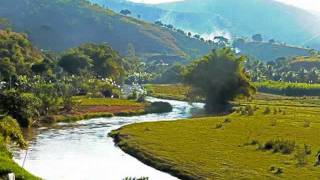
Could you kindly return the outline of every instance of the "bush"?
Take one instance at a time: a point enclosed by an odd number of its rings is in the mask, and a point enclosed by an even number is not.
[[[38,108],[39,110],[42,104],[41,100],[32,94],[30,93],[21,93],[15,90],[9,90],[2,93],[0,95],[0,109],[1,109],[6,113],[16,119],[20,125],[20,126],[24,127],[28,127],[32,124],[32,120],[34,120],[38,118],[39,117],[39,113]]]
[[[271,140],[267,142],[262,146],[263,151],[264,150],[270,150],[274,152],[275,153],[280,152],[278,153],[286,154],[290,154],[294,151],[295,147],[295,141],[285,140]]]
[[[155,102],[151,103],[146,109],[146,112],[151,113],[162,113],[171,112],[173,109],[172,105],[170,103],[164,102]]]
[[[9,116],[7,116],[2,119],[0,119],[0,138],[3,137],[3,140],[8,143],[11,142],[18,144],[21,147],[25,147],[26,145],[26,143],[21,132],[19,125],[16,120]]]

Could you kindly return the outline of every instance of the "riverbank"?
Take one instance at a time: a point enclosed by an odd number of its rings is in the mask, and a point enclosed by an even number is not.
[[[143,123],[126,126],[110,134],[121,149],[137,158],[143,162],[156,168],[174,175],[183,179],[232,179],[236,178],[255,179],[275,179],[279,178],[290,179],[317,179],[320,175],[320,167],[315,166],[318,153],[320,149],[320,143],[317,138],[320,134],[320,103],[320,99],[287,98],[280,96],[275,96],[269,99],[259,99],[247,102],[241,101],[240,106],[233,114],[219,117],[208,117],[170,122]]]
[[[19,126],[15,119],[12,118],[8,116],[4,117],[1,117],[0,120],[0,179],[7,179],[7,175],[10,173],[14,173],[17,180],[18,179],[26,179],[30,180],[39,179],[25,170],[17,164],[12,160],[12,154],[8,149],[9,144],[13,144],[21,148],[26,146],[26,144]]]
[[[17,180],[18,179],[34,180],[38,180],[41,178],[38,178],[35,176],[31,174],[22,168],[12,160],[12,155],[7,149],[5,144],[0,140],[0,179],[5,179],[8,173],[14,173]]]

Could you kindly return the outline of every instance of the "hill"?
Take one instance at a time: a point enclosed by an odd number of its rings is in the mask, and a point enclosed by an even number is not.
[[[194,32],[208,36],[219,35],[225,35],[231,37],[250,37],[254,34],[259,33],[263,35],[266,39],[274,39],[291,44],[302,46],[308,46],[320,49],[320,40],[319,31],[320,17],[301,9],[286,5],[273,0],[244,0],[240,1],[228,0],[186,0],[179,2],[156,5],[147,5],[125,1],[105,0],[90,0],[118,11],[122,9],[129,9],[134,16],[140,15],[142,19],[152,22],[160,20],[166,24],[172,24],[179,28]]]
[[[238,40],[234,41],[233,46],[239,50],[241,54],[247,55],[250,57],[267,62],[268,61],[273,61],[279,58],[285,57],[292,58],[290,57],[301,56],[309,56],[310,54],[309,49],[298,47],[292,46],[276,43],[265,42],[245,41],[241,40]]]
[[[106,42],[123,55],[127,54],[128,45],[132,44],[137,54],[147,59],[156,55],[164,55],[177,56],[188,59],[207,53],[212,47],[205,43],[195,39],[188,38],[186,35],[173,31],[129,17],[120,15],[110,10],[108,10],[83,0],[5,0],[0,1],[0,17],[7,19],[10,23],[13,30],[26,33],[31,41],[39,48],[57,51],[62,51],[68,48],[87,42],[101,43]]]

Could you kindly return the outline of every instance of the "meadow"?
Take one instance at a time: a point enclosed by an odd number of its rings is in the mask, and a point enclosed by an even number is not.
[[[156,168],[170,173],[184,179],[232,179],[236,178],[247,179],[318,179],[320,175],[320,169],[316,158],[320,151],[319,132],[320,124],[320,99],[308,99],[278,96],[271,95],[267,100],[267,95],[259,94],[253,101],[239,101],[234,113],[225,116],[213,117],[204,117],[168,122],[143,123],[127,126],[111,133],[120,148],[144,162]]]

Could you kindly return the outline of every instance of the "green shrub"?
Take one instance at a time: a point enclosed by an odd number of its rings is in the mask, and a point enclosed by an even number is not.
[[[295,141],[285,140],[281,140],[277,139],[279,140],[271,140],[266,142],[262,147],[263,150],[270,150],[274,152],[275,153],[279,153],[277,152],[284,154],[290,154],[294,151],[295,147]]]
[[[170,103],[164,102],[155,102],[151,103],[146,109],[146,112],[151,113],[162,113],[171,112],[173,109],[172,105]]]
[[[4,142],[8,143],[10,142],[18,144],[21,147],[25,147],[26,145],[26,143],[21,132],[19,125],[16,120],[9,116],[7,116],[2,119],[0,119],[0,137],[2,137],[4,141]]]
[[[0,95],[0,109],[1,109],[6,113],[16,119],[17,119],[18,123],[23,127],[28,127],[32,124],[32,120],[36,120],[39,116],[40,114],[38,110],[41,106],[42,104],[41,100],[32,94],[30,93],[21,93],[15,90],[9,90],[2,93]]]

